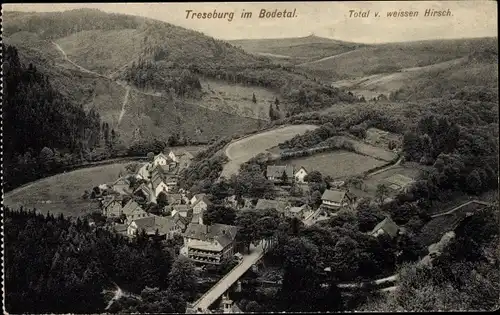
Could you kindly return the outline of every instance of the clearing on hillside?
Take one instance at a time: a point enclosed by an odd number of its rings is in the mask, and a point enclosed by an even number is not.
[[[287,161],[287,163],[295,166],[295,168],[305,167],[308,172],[315,170],[320,172],[324,176],[330,176],[336,179],[344,179],[351,176],[358,175],[377,167],[384,165],[386,163],[371,157],[343,150],[339,150],[337,151],[320,153],[305,157],[295,158]]]
[[[280,95],[271,91],[271,90],[260,87],[251,87],[238,84],[232,84],[222,81],[203,79],[201,82],[203,93],[201,100],[192,99],[188,102],[198,106],[242,117],[265,120],[269,120],[269,110],[271,103],[275,109],[274,104],[277,97],[280,102],[279,104],[280,108],[285,108]],[[256,99],[256,103],[252,102],[252,98],[255,93]]]
[[[394,184],[405,183],[411,180],[416,180],[419,176],[421,174],[421,170],[413,167],[407,166],[395,166],[388,169],[384,171],[371,176],[364,181],[363,185],[362,190],[357,189],[353,189],[354,194],[358,196],[367,197],[375,197],[378,185],[382,184],[386,185],[389,189],[389,197],[392,197],[398,194],[400,190],[398,190],[396,186],[391,186]],[[390,188],[393,187],[394,189]]]
[[[421,67],[431,65],[448,61],[466,56],[476,49],[489,48],[493,49],[498,46],[496,38],[479,38],[475,39],[433,40],[399,43],[393,43],[373,45],[362,47],[357,49],[351,53],[345,54],[338,54],[338,56],[327,58],[320,62],[302,64],[301,68],[324,79],[335,80],[359,78],[375,74],[392,73],[406,68]]]
[[[5,195],[4,204],[15,209],[21,206],[28,208],[36,208],[38,212],[45,214],[50,211],[51,214],[57,215],[61,213],[67,216],[77,217],[99,210],[99,205],[97,201],[88,200],[84,200],[82,196],[86,190],[91,191],[93,187],[106,183],[110,183],[118,179],[120,173],[126,165],[133,162],[124,162],[81,169],[45,178],[10,192]]]
[[[272,148],[285,141],[293,138],[294,136],[302,134],[307,131],[316,129],[318,127],[314,125],[292,125],[270,130],[243,138],[231,143],[226,147],[225,152],[230,161],[224,166],[221,176],[228,178],[232,175],[238,173],[241,164],[246,162],[260,153],[264,153],[268,149]]]

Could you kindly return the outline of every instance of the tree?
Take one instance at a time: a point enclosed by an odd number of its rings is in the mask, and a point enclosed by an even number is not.
[[[360,176],[355,176],[347,179],[346,184],[353,187],[361,190],[363,188],[363,184],[364,182],[362,177]]]
[[[323,180],[322,174],[318,171],[311,171],[311,172],[307,174],[304,178],[305,181],[308,182],[322,182]]]
[[[281,182],[284,184],[288,183],[289,178],[288,177],[285,171],[284,170],[280,178]]]
[[[148,151],[147,156],[148,161],[152,162],[154,158],[154,156],[155,156],[153,152],[149,152]]]
[[[257,102],[256,98],[255,93],[253,93],[252,98],[252,102],[255,103]]]
[[[377,184],[376,196],[380,204],[381,202],[381,205],[388,196],[389,192],[389,191],[388,187],[384,184],[379,184],[378,186]]]
[[[48,168],[53,161],[54,155],[53,151],[50,148],[46,147],[45,147],[41,150],[40,155],[40,161],[42,165],[46,168]]]
[[[277,110],[279,110],[279,108],[280,102],[278,98],[276,96],[275,100],[274,104],[275,104]]]
[[[317,206],[319,206],[322,202],[322,196],[321,192],[316,190],[317,191],[313,191],[313,193],[311,195],[311,203]]]
[[[370,206],[371,200],[367,199],[358,204],[356,209],[356,213],[358,221],[360,231],[363,232],[371,231],[384,217],[382,213],[378,207]]]
[[[207,210],[203,212],[203,221],[205,225],[210,225],[214,223],[218,223],[230,225],[234,225],[234,222],[236,218],[236,212],[233,208],[217,205],[210,205]]]
[[[159,193],[157,197],[157,203],[160,208],[164,208],[164,207],[168,206],[168,197],[166,193],[162,191],[162,192]]]
[[[275,114],[272,104],[270,104],[269,111],[269,117],[271,121],[275,120]]]
[[[483,183],[482,183],[480,174],[479,173],[477,169],[475,169],[467,176],[466,183],[466,188],[469,193],[475,194],[479,194],[482,190]]]
[[[169,286],[169,290],[173,292],[178,292],[187,300],[192,300],[196,292],[196,282],[194,266],[191,261],[187,258],[183,256],[179,256],[175,261],[170,272],[168,276]]]

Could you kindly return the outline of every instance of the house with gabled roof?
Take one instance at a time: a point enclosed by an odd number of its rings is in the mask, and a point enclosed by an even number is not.
[[[118,217],[121,215],[122,211],[122,206],[123,196],[119,195],[115,196],[113,196],[105,201],[102,206],[103,215],[109,217]]]
[[[181,254],[185,255],[195,262],[210,264],[219,264],[233,256],[237,231],[239,227],[221,224],[205,225],[194,223],[190,223],[183,235],[184,241],[184,245],[181,250]]]
[[[161,152],[155,156],[153,160],[152,164],[154,167],[158,165],[162,165],[164,166],[168,165],[171,159],[167,156]]]
[[[190,200],[190,204],[193,205],[195,204],[204,197],[207,196],[205,193],[201,193],[199,194],[195,194]]]
[[[333,189],[325,190],[321,198],[322,200],[322,206],[326,208],[337,210],[341,208],[346,207],[353,201],[353,197],[344,190]]]
[[[286,210],[290,205],[287,201],[279,200],[261,199],[260,198],[255,206],[256,211],[257,210],[274,209],[278,211],[280,213],[284,215]]]
[[[174,193],[170,193],[168,194],[167,195],[167,200],[169,205],[180,205],[183,203],[183,199],[181,194]]]
[[[137,179],[141,179],[148,180],[150,177],[151,176],[150,169],[151,168],[149,163],[146,163],[142,165],[137,172],[136,177]]]
[[[130,222],[127,229],[127,233],[129,236],[133,236],[137,233],[142,233],[142,229],[150,236],[157,235],[162,238],[171,239],[176,234],[181,234],[185,225],[179,220],[172,217],[165,217],[152,215],[147,217],[136,219]]]
[[[150,216],[151,215],[142,209],[142,207],[134,200],[132,199],[123,207],[122,212],[126,217],[127,224],[134,220]]]
[[[186,205],[180,204],[182,205],[169,205],[165,207],[166,209],[164,210],[169,211],[171,211],[171,214],[172,216],[178,213],[182,216],[184,217],[188,217],[192,212],[192,209],[190,205]]]
[[[295,181],[301,183],[305,183],[305,177],[306,177],[308,173],[306,169],[305,168],[301,166],[294,174]]]
[[[305,218],[305,215],[311,211],[310,207],[306,204],[303,205],[299,207],[287,207],[285,215],[288,217],[300,219],[301,220]]]
[[[371,231],[370,235],[377,237],[381,235],[387,235],[392,238],[396,237],[397,236],[399,231],[399,227],[390,217],[386,217],[386,218],[376,225],[372,231]]]
[[[169,188],[165,182],[164,181],[162,176],[158,174],[157,174],[151,178],[151,183],[154,193],[155,197],[159,197],[157,196],[162,192],[166,193],[169,192]]]
[[[117,180],[111,185],[113,190],[121,194],[128,193],[130,190],[130,181],[129,181],[126,176],[122,177]]]
[[[171,158],[174,162],[179,163],[182,157],[183,158],[187,160],[191,160],[195,157],[193,155],[184,149],[172,149],[169,153],[169,158]]]
[[[209,206],[213,203],[207,198],[209,197],[205,195],[201,197],[199,198],[201,199],[197,199],[196,203],[192,206],[194,215],[195,214],[198,214],[203,212],[207,210],[208,206]]]
[[[134,191],[134,195],[143,197],[149,202],[156,202],[156,195],[154,190],[148,185],[144,183],[143,183],[135,190]]]
[[[275,182],[281,182],[283,178],[284,173],[290,182],[294,180],[294,170],[293,166],[289,165],[284,166],[276,165],[268,165],[266,171],[266,176],[268,180]]]

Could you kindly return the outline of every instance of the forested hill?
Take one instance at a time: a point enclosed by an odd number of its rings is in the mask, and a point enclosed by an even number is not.
[[[293,105],[291,111],[306,111],[313,107],[327,106],[342,101],[353,101],[353,98],[337,89],[318,83],[313,79],[271,62],[268,58],[255,56],[226,42],[212,38],[196,31],[190,30],[157,20],[117,14],[110,14],[97,10],[80,9],[63,12],[39,13],[6,12],[4,34],[15,44],[23,45],[37,41],[53,42],[60,46],[70,59],[80,66],[107,76],[124,80],[140,88],[163,89],[155,92],[168,92],[169,88],[176,85],[172,73],[180,73],[187,69],[198,76],[213,78],[229,82],[269,88],[278,91]],[[54,47],[43,47],[39,44],[36,48],[43,54],[54,53]]]
[[[165,22],[128,15],[107,13],[94,9],[79,9],[61,12],[28,13],[18,12],[6,12],[4,19],[4,35],[10,37],[19,32],[36,34],[40,39],[57,42],[75,62],[91,70],[100,70],[104,73],[108,70],[114,70],[140,58],[150,58],[155,61],[188,62],[203,62],[207,61],[244,64],[257,62],[257,58],[225,42],[206,36],[199,32],[176,26]]]
[[[13,184],[25,177],[33,178],[40,177],[20,165],[32,166],[40,164],[40,172],[49,169],[56,154],[59,159],[65,153],[67,158],[73,158],[100,145],[101,137],[101,130],[109,139],[114,132],[105,124],[101,125],[99,114],[91,109],[87,114],[81,107],[75,105],[53,88],[49,79],[32,64],[25,65],[20,62],[18,50],[14,47],[2,45],[4,53],[3,67],[4,79],[3,77],[4,92],[3,103],[4,121],[9,122],[4,125],[4,142],[5,146],[4,157],[6,168],[6,186]]]

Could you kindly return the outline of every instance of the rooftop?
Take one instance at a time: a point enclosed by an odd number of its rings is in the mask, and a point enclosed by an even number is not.
[[[263,199],[259,199],[255,207],[255,209],[261,209],[259,210],[270,209],[274,209],[278,211],[284,211],[287,205],[287,203],[283,201],[275,200]]]
[[[292,178],[294,175],[294,170],[293,166],[289,165],[284,166],[272,165],[271,166],[267,166],[267,170],[266,173],[267,177],[271,177],[278,178],[284,175],[283,174],[285,172],[288,178]]]
[[[342,202],[346,194],[346,191],[343,191],[332,189],[328,190],[325,190],[325,191],[320,199],[325,200],[333,202],[340,203]]]
[[[377,231],[381,229],[386,233],[392,237],[395,237],[398,233],[399,227],[390,217],[386,217],[386,218],[375,226],[371,233],[373,234],[377,232]]]
[[[231,243],[235,238],[239,227],[223,224],[203,225],[195,223],[188,224],[187,230],[184,232],[184,236],[187,237],[196,239],[207,242],[210,242],[214,240],[220,243],[221,246],[224,247]]]

